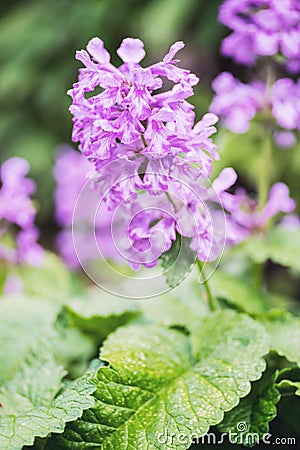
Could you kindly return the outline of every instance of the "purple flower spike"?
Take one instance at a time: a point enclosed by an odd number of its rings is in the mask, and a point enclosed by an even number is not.
[[[194,127],[195,116],[192,106],[185,100],[193,94],[193,86],[198,83],[198,78],[188,70],[177,67],[179,60],[174,59],[177,52],[185,45],[181,42],[175,43],[162,61],[147,68],[140,67],[139,63],[145,55],[142,40],[129,38],[124,39],[117,52],[124,63],[116,69],[111,63],[109,55],[100,39],[94,37],[86,46],[93,60],[85,50],[76,53],[86,68],[80,69],[78,81],[69,92],[73,100],[70,110],[74,117],[73,140],[80,143],[79,148],[86,157],[95,164],[98,169],[118,158],[133,159],[143,154],[147,159],[159,158],[184,152],[188,154],[202,166],[208,177],[210,173],[208,161],[218,156],[209,136],[217,130],[212,126],[217,120],[216,116],[211,116],[207,122]],[[157,90],[162,88],[164,82],[163,78],[168,78],[174,85],[171,90],[156,94]],[[100,94],[93,94],[96,87],[102,88]],[[87,98],[86,93],[92,94]]]
[[[291,68],[295,67],[294,61],[299,61],[300,53],[300,4],[298,0],[225,0],[221,6],[219,17],[220,22],[233,30],[232,34],[225,38],[222,44],[221,50],[224,55],[233,58],[236,62],[250,66],[254,65],[256,58],[262,56],[266,56],[283,55]]]
[[[213,159],[220,159],[211,137],[216,131],[217,116],[212,112],[206,114],[195,124],[194,107],[186,100],[193,95],[193,86],[199,82],[198,77],[188,70],[180,68],[176,53],[184,47],[183,41],[174,43],[161,61],[145,68],[139,64],[145,55],[143,43],[138,39],[125,38],[117,52],[123,63],[117,69],[113,66],[101,40],[95,37],[89,42],[87,49],[91,56],[83,50],[76,55],[86,67],[80,69],[78,81],[69,92],[73,100],[70,110],[73,115],[73,140],[79,143],[79,148],[95,170],[95,181],[94,186],[99,197],[113,216],[112,229],[116,229],[115,245],[117,242],[119,257],[134,268],[155,266],[163,253],[169,251],[179,234],[189,241],[190,248],[202,261],[210,261],[216,258],[223,248],[225,229],[224,213],[220,207],[226,198],[225,187],[219,194],[212,188],[207,188],[207,180],[211,175]],[[230,186],[237,178],[231,172],[225,186]],[[70,213],[58,210],[58,216],[63,218]],[[81,261],[85,258],[84,252],[80,247]],[[256,101],[256,91],[253,87],[253,95]],[[62,189],[62,196],[68,190]],[[70,259],[70,245],[67,249]],[[63,202],[65,208],[69,202]],[[67,166],[65,162],[58,163]],[[89,202],[83,202],[83,207]]]
[[[248,131],[250,124],[250,122],[258,112],[262,110],[266,101],[265,96],[265,87],[262,83],[258,82],[247,85],[234,78],[230,72],[223,72],[214,80],[212,86],[216,93],[216,94],[210,106],[210,110],[224,118],[225,126],[231,131],[235,133],[244,133]]]
[[[30,196],[35,190],[35,185],[32,179],[26,178],[29,168],[28,162],[21,158],[14,157],[8,160],[1,165],[1,177],[2,185],[0,191],[0,259],[4,259],[13,264],[26,263],[34,266],[38,265],[42,262],[43,254],[43,250],[37,242],[38,236],[38,231],[34,224],[35,216],[35,209],[31,201]],[[17,225],[18,229],[16,236],[16,247],[9,247],[1,242],[1,237],[11,232],[11,224]]]
[[[235,133],[242,134],[249,130],[251,120],[259,113],[263,112],[274,117],[274,139],[276,144],[282,148],[287,148],[291,147],[295,144],[296,140],[292,130],[300,130],[300,81],[296,82],[288,78],[279,79],[273,85],[268,88],[261,82],[256,81],[249,84],[245,84],[234,78],[232,74],[228,72],[223,72],[213,81],[212,86],[216,94],[210,106],[210,111],[219,115],[228,129]]]

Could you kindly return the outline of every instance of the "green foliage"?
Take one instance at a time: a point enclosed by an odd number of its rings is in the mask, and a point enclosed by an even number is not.
[[[294,316],[289,313],[278,310],[270,312],[268,315],[262,316],[261,321],[270,335],[271,341],[271,349],[277,352],[279,356],[283,356],[288,360],[297,363],[300,367],[300,318]]]
[[[164,274],[167,282],[170,287],[174,287],[184,280],[184,279],[192,269],[196,259],[196,253],[190,249],[190,239],[182,236],[177,233],[176,240],[172,242],[172,247],[166,252],[162,254],[160,258],[162,266],[164,270]]]
[[[64,306],[59,317],[59,321],[67,321],[68,327],[77,327],[86,333],[95,337],[98,342],[102,341],[107,335],[115,329],[136,317],[140,313],[135,302],[126,299],[116,298],[109,294],[102,292],[99,296],[99,288],[88,296],[84,298],[73,298],[68,304]]]
[[[143,301],[139,302],[139,307],[143,313],[140,321],[150,322],[168,326],[181,326],[190,329],[202,319],[209,314],[209,306],[204,302],[199,283],[194,278],[193,280],[192,274],[183,281],[183,282],[167,293],[163,295],[147,301]]]
[[[222,423],[218,425],[219,431],[234,435],[235,441],[249,447],[252,447],[259,443],[263,438],[265,434],[269,432],[269,424],[276,416],[277,412],[276,405],[280,399],[280,394],[275,384],[275,375],[268,372],[266,372],[261,379],[253,384],[250,394],[243,398],[235,408],[226,414]]]
[[[231,275],[225,273],[220,270],[213,275],[211,282],[211,286],[215,295],[221,299],[225,299],[228,303],[249,314],[256,314],[261,313],[266,309],[265,298],[254,289],[248,282]]]
[[[24,265],[16,266],[12,269],[14,274],[20,278],[22,283],[22,292],[27,295],[47,300],[48,299],[54,302],[61,303],[70,297],[71,293],[71,279],[70,274],[67,269],[58,256],[46,251],[42,265],[35,267]]]
[[[270,259],[272,262],[300,271],[300,230],[290,231],[283,228],[283,227],[278,226],[268,232],[266,236],[254,236],[247,240],[243,247],[244,251],[250,256],[252,260],[258,263],[262,263]]]
[[[35,437],[46,437],[52,430],[58,433],[63,431],[66,423],[76,419],[82,415],[82,411],[92,406],[94,401],[91,395],[95,388],[95,386],[87,376],[78,380],[68,387],[59,395],[50,402],[49,396],[54,393],[53,385],[46,389],[35,398],[32,404],[29,398],[26,405],[22,404],[23,412],[18,411],[5,415],[0,415],[0,445],[2,450],[19,450],[25,445],[33,445]],[[43,379],[32,376],[26,387],[30,393],[32,386],[36,391],[39,381],[47,388]],[[48,383],[51,383],[51,367],[49,366],[43,371],[47,376]],[[21,392],[24,393],[24,388],[20,386]],[[38,375],[38,371],[34,372]],[[10,400],[10,397],[5,400]],[[32,382],[33,386],[29,383]]]
[[[96,380],[95,407],[85,413],[81,419],[68,426],[63,436],[55,435],[49,442],[48,449],[74,449],[81,445],[104,449],[132,447],[156,449],[189,448],[192,433],[201,436],[207,432],[210,426],[221,422],[225,412],[236,406],[240,398],[248,394],[250,389],[250,382],[259,378],[265,367],[262,357],[268,350],[268,338],[259,324],[248,317],[228,311],[214,314],[195,327],[189,337],[177,331],[150,325],[124,327],[109,336],[100,353],[101,359],[108,362],[110,366],[99,368]],[[184,433],[188,440],[184,443],[160,443],[161,436],[165,435],[167,429],[169,433]]]
[[[49,324],[56,319],[56,311],[52,304],[35,299],[23,298],[9,298],[5,299],[0,299],[0,315],[1,319],[0,338],[0,363],[1,367],[0,376],[0,384],[13,377],[16,371],[27,355],[30,350],[32,344],[42,337],[49,329]]]

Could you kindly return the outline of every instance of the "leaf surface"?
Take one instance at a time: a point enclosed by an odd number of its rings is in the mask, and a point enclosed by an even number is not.
[[[145,449],[185,449],[189,447],[193,436],[203,436],[211,426],[221,422],[225,411],[229,411],[237,405],[240,398],[246,396],[250,390],[250,381],[259,379],[266,364],[262,357],[268,350],[268,337],[261,325],[248,317],[231,311],[223,311],[207,317],[187,336],[177,331],[153,325],[145,326],[133,325],[121,328],[109,336],[105,342],[100,355],[101,359],[109,362],[109,366],[98,369],[95,407],[85,412],[83,417],[66,428],[64,435],[54,435],[46,448],[52,450],[85,448],[106,450]],[[176,434],[171,443],[165,431]],[[184,441],[179,437],[182,433],[185,437]]]
[[[262,316],[261,321],[270,335],[270,343],[271,349],[277,352],[281,356],[283,356],[290,361],[297,363],[300,367],[300,319],[287,312],[285,312],[278,310],[273,310],[267,316]]]
[[[235,437],[237,442],[246,446],[251,447],[261,442],[265,434],[269,432],[269,423],[276,417],[277,413],[276,405],[280,399],[280,394],[275,384],[275,374],[266,373],[261,379],[254,383],[250,394],[241,400],[237,406],[225,415],[224,420],[218,425],[218,429],[222,432],[230,434]]]

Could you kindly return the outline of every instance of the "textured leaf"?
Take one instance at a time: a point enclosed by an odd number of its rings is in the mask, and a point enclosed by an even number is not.
[[[66,422],[75,420],[82,415],[83,410],[89,408],[93,405],[94,401],[91,395],[95,388],[95,384],[91,382],[87,376],[74,383],[47,406],[34,407],[20,415],[14,415],[0,416],[0,446],[1,450],[21,450],[24,445],[33,445],[35,437],[45,437],[51,432],[61,433],[64,429]]]
[[[186,276],[191,270],[195,262],[196,258],[196,253],[190,249],[190,239],[177,234],[177,237],[175,241],[173,241],[172,247],[160,257],[161,265],[164,269],[164,273],[167,282],[170,287],[174,287],[178,285]]]
[[[250,314],[262,313],[265,309],[264,302],[265,304],[265,299],[261,296],[250,286],[245,282],[236,277],[218,271],[215,272],[210,281],[210,285],[214,295],[225,300],[231,304]]]
[[[268,350],[268,338],[260,324],[246,316],[229,311],[214,314],[208,317],[193,331],[190,338],[177,331],[155,326],[130,326],[119,329],[106,340],[100,354],[101,359],[109,362],[109,366],[100,368],[97,377],[96,406],[85,413],[82,419],[71,424],[62,436],[53,436],[47,448],[52,450],[85,448],[106,450],[117,449],[187,449],[190,442],[161,443],[167,429],[169,433],[184,433],[190,440],[192,432],[200,436],[207,432],[210,425],[214,425],[222,421],[224,414],[238,404],[239,398],[248,394],[250,390],[250,382],[259,378],[265,367],[265,363],[262,357]]]
[[[277,412],[276,405],[280,399],[280,394],[275,384],[275,374],[266,373],[261,379],[253,384],[250,394],[241,400],[239,404],[232,410],[225,414],[224,420],[218,425],[218,429],[222,432],[229,433],[236,433],[237,442],[241,443],[246,446],[252,447],[260,442],[264,435],[269,432],[269,424],[276,416]]]
[[[275,351],[280,355],[286,357],[289,361],[297,363],[300,367],[300,319],[291,315],[290,313],[279,311],[271,311],[268,315],[261,318],[263,324],[270,335],[271,339],[270,343],[271,349]]]
[[[118,327],[137,316],[139,312],[138,308],[134,301],[114,297],[97,289],[84,298],[75,298],[68,302],[60,315],[61,319],[65,318],[69,326],[77,327],[85,332],[95,335],[99,340],[103,340],[107,335]]]
[[[49,330],[49,324],[56,319],[56,308],[51,303],[27,298],[9,298],[0,300],[0,319],[1,323],[0,332],[0,385],[5,381],[13,377],[15,372],[23,361],[33,343]]]
[[[0,389],[0,401],[2,405],[0,409],[0,415],[7,415],[12,414],[16,416],[31,410],[35,407],[44,406],[50,404],[62,386],[62,380],[66,373],[62,366],[57,364],[47,345],[46,341],[35,346],[35,349],[29,352],[26,359],[21,368],[12,379],[5,383]]]
[[[295,269],[299,271],[300,269],[300,230],[291,231],[279,226],[273,229],[264,237],[254,236],[247,241],[243,247],[252,259],[254,261],[260,263],[269,259],[275,263]]]
[[[0,333],[0,385],[13,377],[21,368],[25,359],[29,356],[34,344],[38,345],[40,341],[44,342],[46,337],[48,338],[48,348],[47,353],[52,352],[55,356],[56,361],[72,372],[71,375],[74,377],[82,375],[86,369],[88,361],[87,360],[95,354],[95,346],[93,341],[89,337],[84,335],[77,329],[54,329],[57,313],[59,306],[53,302],[24,297],[18,298],[9,298],[0,300],[0,318],[1,322]],[[43,354],[41,351],[40,356],[42,362],[43,360]]]

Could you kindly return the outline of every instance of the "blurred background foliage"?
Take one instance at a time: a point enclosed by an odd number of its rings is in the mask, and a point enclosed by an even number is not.
[[[74,59],[75,51],[84,48],[91,37],[98,36],[103,39],[116,64],[120,63],[115,53],[122,39],[128,36],[141,38],[145,43],[147,55],[143,65],[157,61],[165,54],[171,44],[179,39],[185,41],[186,47],[180,55],[182,67],[188,67],[200,77],[201,82],[196,89],[196,94],[191,100],[195,105],[198,117],[206,111],[212,97],[210,83],[220,70],[233,69],[235,75],[248,78],[245,68],[234,66],[230,61],[222,59],[219,54],[220,42],[227,30],[217,22],[218,9],[222,0],[130,0],[2,0],[0,8],[0,154],[1,161],[15,155],[28,159],[31,165],[31,174],[37,183],[37,199],[39,206],[38,222],[42,230],[42,242],[48,244],[55,231],[55,223],[53,217],[53,193],[54,183],[52,174],[57,146],[63,143],[71,143],[71,116],[68,111],[70,100],[66,93],[77,78],[77,71],[81,64]],[[222,161],[216,164],[217,173],[223,165],[233,165],[240,173],[240,181],[253,189],[259,161],[260,151],[255,132],[240,136],[228,136],[221,132],[218,137],[219,149],[222,154]],[[300,195],[296,192],[300,168],[300,152],[277,151],[278,162],[274,170],[274,180],[281,178],[291,185],[293,195]]]

